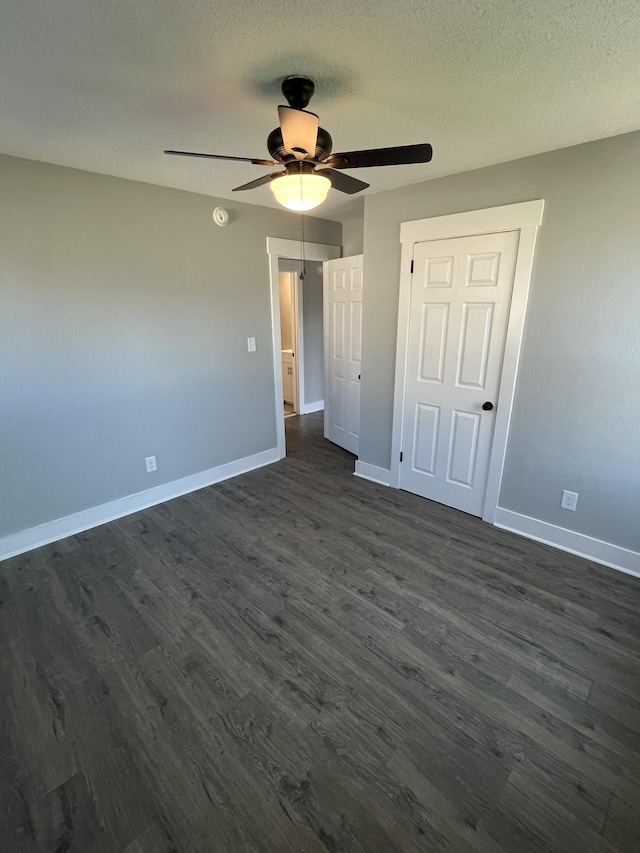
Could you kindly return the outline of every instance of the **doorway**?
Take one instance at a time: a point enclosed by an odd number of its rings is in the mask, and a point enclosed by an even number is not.
[[[282,368],[283,402],[284,418],[290,417],[300,413],[299,372],[298,344],[300,320],[299,305],[299,272],[286,269],[288,262],[280,259],[279,266],[279,274],[280,320]]]
[[[284,418],[322,410],[324,406],[323,352],[323,265],[317,262],[305,262],[304,269],[301,261],[281,257],[278,262],[278,277],[280,304],[280,323]]]
[[[340,246],[312,243],[304,243],[305,279],[300,279],[302,251],[300,242],[272,237],[266,239],[269,259],[275,406],[275,423],[279,459],[286,455],[285,433],[283,365],[280,305],[280,272],[297,272],[298,333],[296,358],[298,395],[298,414],[303,415],[324,409],[323,349],[323,326],[322,315],[323,287],[322,262],[340,257],[341,251]]]
[[[545,201],[541,200],[405,223],[401,227],[402,254],[390,484],[494,522],[501,482],[537,234],[542,218]]]

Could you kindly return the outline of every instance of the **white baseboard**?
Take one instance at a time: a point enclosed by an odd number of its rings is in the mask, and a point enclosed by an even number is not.
[[[31,550],[172,499],[277,461],[281,458],[277,448],[267,450],[131,495],[10,535],[0,539],[0,561]]]
[[[301,407],[301,414],[308,414],[324,410],[324,400],[320,400],[310,403],[306,404]]]
[[[359,477],[385,486],[389,486],[391,473],[389,469],[384,468],[357,460],[355,464],[355,469],[354,474]]]
[[[499,507],[496,509],[495,526],[560,549],[585,558],[597,563],[608,566],[632,575],[640,577],[640,553],[573,531]]]

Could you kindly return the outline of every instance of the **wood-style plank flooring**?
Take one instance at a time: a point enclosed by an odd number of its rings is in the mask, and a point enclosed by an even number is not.
[[[640,851],[640,581],[498,530],[454,510],[352,477],[354,457],[323,440],[320,414],[287,420],[289,456],[275,464],[13,559],[0,566],[0,850],[4,853],[288,853],[482,851],[486,853]]]

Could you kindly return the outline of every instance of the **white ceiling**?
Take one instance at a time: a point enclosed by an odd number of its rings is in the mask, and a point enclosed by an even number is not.
[[[640,128],[640,8],[636,0],[371,0],[366,2],[230,0],[224,3],[201,0],[0,0],[0,152],[247,202],[276,206],[268,188],[232,195],[231,188],[260,176],[262,167],[164,156],[164,147],[266,158],[266,136],[277,124],[280,80],[289,73],[306,74],[316,81],[316,94],[309,105],[333,138],[335,151],[425,142],[435,146],[432,164],[353,171],[353,175],[371,183],[369,193]],[[346,220],[357,207],[354,198],[332,191],[317,215]]]

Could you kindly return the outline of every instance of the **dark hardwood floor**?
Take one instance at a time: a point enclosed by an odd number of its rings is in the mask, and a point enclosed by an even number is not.
[[[289,454],[286,460],[3,563],[0,569],[0,850],[4,853],[226,853],[254,851],[522,853],[526,851],[640,851],[640,581],[498,530],[454,510],[352,477],[353,457],[322,439],[321,415],[287,420]]]

